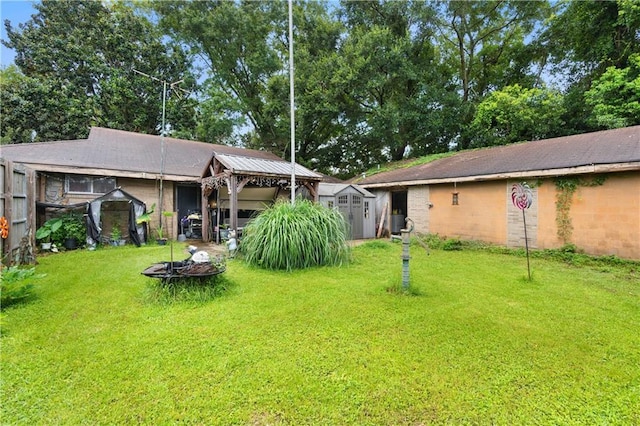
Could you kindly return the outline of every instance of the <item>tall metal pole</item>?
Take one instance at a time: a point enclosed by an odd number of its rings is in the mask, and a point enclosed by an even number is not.
[[[166,126],[165,122],[166,114],[166,100],[167,86],[172,88],[176,85],[183,83],[184,79],[179,80],[169,84],[166,80],[162,80],[158,78],[134,69],[133,71],[148,78],[163,83],[162,110],[162,114],[161,143],[161,154],[160,175],[158,209],[159,223],[162,228],[163,194],[163,179],[165,164],[165,136]]]
[[[167,82],[163,80],[163,87],[162,110],[162,118],[161,141],[161,159],[160,172],[159,195],[159,223],[162,228],[163,195],[163,180],[165,157],[165,132],[166,128],[165,121],[166,99]]]
[[[294,204],[296,195],[295,192],[296,185],[295,178],[295,114],[294,91],[294,71],[293,48],[293,23],[292,0],[288,0],[289,36],[289,65],[290,99],[290,128],[291,150],[291,203]]]

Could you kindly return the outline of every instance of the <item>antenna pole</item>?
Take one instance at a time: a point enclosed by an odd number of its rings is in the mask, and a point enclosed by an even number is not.
[[[163,92],[162,95],[162,124],[160,136],[161,136],[161,152],[160,167],[159,198],[158,207],[159,223],[162,228],[163,195],[163,180],[165,164],[165,137],[166,125],[165,121],[166,117],[166,101],[167,85],[171,88],[183,82],[184,79],[179,80],[169,84],[166,80],[162,80],[158,78],[134,69],[132,70],[136,73],[158,82],[162,83]]]

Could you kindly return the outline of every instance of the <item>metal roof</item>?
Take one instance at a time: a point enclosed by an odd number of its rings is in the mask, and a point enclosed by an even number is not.
[[[270,176],[287,177],[291,177],[291,163],[280,159],[273,159],[255,158],[235,155],[219,154],[216,151],[215,159],[219,161],[234,174],[260,174]],[[295,163],[295,172],[296,176],[320,180],[323,176]]]
[[[510,175],[527,174],[534,175],[555,173],[565,174],[569,169],[592,166],[626,164],[636,164],[640,170],[640,125],[617,129],[569,136],[481,149],[465,151],[421,165],[375,174],[368,177],[354,179],[353,182],[368,187],[414,182],[418,184],[431,180],[475,179],[497,177],[505,178]]]

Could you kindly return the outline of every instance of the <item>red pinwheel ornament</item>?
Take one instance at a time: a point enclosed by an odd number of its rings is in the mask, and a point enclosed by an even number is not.
[[[511,198],[514,205],[515,206],[522,211],[524,228],[525,243],[527,259],[528,278],[531,280],[531,276],[529,256],[529,252],[527,230],[525,212],[532,204],[533,200],[533,193],[531,189],[525,182],[521,183],[512,184],[511,194]]]
[[[511,196],[513,204],[518,208],[523,211],[531,206],[533,199],[533,194],[531,188],[525,183],[518,183],[512,185]]]

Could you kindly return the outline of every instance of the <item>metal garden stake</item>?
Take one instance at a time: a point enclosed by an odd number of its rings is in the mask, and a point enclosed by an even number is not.
[[[524,227],[525,242],[528,273],[528,279],[531,280],[531,275],[529,257],[528,239],[527,234],[525,210],[531,206],[533,199],[533,194],[531,189],[526,182],[518,184],[513,184],[511,194],[513,204],[522,211]]]

